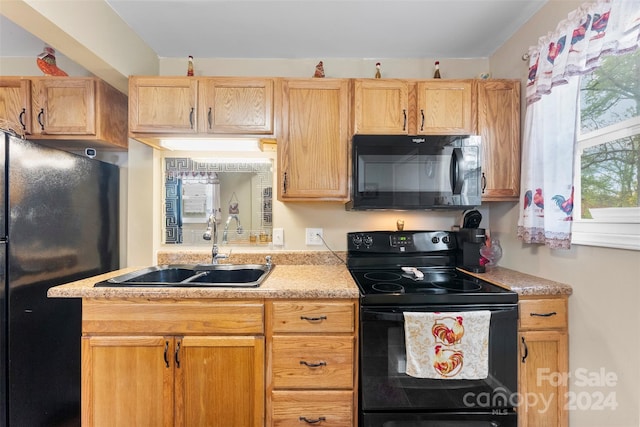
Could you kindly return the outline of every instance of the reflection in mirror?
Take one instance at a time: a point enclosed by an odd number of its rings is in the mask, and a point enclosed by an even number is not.
[[[272,217],[272,159],[199,159],[183,157],[171,158],[166,157],[164,161],[164,243],[169,244],[204,245],[210,246],[212,242],[204,240],[202,236],[207,227],[207,220],[213,214],[217,223],[218,244],[241,245],[265,245],[271,241]]]

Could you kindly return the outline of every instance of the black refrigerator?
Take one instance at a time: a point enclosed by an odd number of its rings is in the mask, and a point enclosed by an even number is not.
[[[0,303],[0,426],[18,427],[57,426],[80,426],[80,373],[81,301],[77,299],[49,299],[46,294],[49,287],[117,269],[119,265],[118,213],[119,171],[117,166],[74,154],[42,146],[0,131]]]

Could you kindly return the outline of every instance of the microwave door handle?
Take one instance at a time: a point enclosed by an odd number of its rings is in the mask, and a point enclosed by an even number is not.
[[[461,193],[463,185],[463,172],[460,166],[463,160],[463,156],[462,149],[458,148],[454,148],[451,156],[450,171],[450,178],[452,194],[456,195]]]

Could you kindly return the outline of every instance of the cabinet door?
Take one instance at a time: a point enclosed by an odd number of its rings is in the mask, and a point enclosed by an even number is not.
[[[148,425],[169,427],[173,425],[173,383],[174,367],[173,362],[174,346],[173,339],[159,336],[98,336],[82,338],[82,367],[83,371],[82,394],[82,425],[95,427],[104,426],[113,427],[117,426]]]
[[[482,158],[483,166],[484,184],[483,201],[518,200],[520,185],[520,82],[509,80],[488,80],[477,82],[478,112],[478,133],[482,136],[483,154]]]
[[[29,80],[18,78],[0,78],[0,129],[11,130],[21,135],[23,135],[31,133],[31,85]]]
[[[197,426],[226,427],[233,426],[262,427],[264,423],[264,338],[252,336],[230,336],[226,337],[196,336],[187,336],[176,341],[176,426]]]
[[[33,129],[34,134],[51,135],[96,135],[95,88],[95,81],[91,79],[53,78],[44,78],[42,79],[34,79],[32,83]]]
[[[278,141],[279,182],[278,193],[279,199],[285,201],[321,200],[348,201],[348,150],[350,134],[349,129],[349,81],[345,79],[299,79],[297,80],[283,80],[282,85],[282,118],[281,135]]]
[[[417,107],[416,112],[417,134],[455,135],[474,134],[475,128],[473,119],[475,111],[473,107],[472,86],[472,80],[431,80],[417,83]]]
[[[523,397],[518,408],[518,420],[519,427],[568,427],[568,413],[566,409],[566,404],[568,373],[568,337],[566,331],[529,331],[520,333],[519,337],[521,346],[519,380],[519,394]],[[537,400],[537,405],[526,396],[545,396]]]
[[[354,83],[354,133],[359,134],[408,134],[409,94],[409,86],[406,81],[389,79],[356,79]]]
[[[134,133],[144,133],[193,134],[197,132],[197,97],[198,83],[197,79],[186,77],[182,78],[160,77],[131,77],[129,81],[129,132]]]
[[[203,115],[200,120],[203,132],[222,134],[273,134],[273,79],[241,78],[212,78],[200,80],[202,97],[200,110]]]

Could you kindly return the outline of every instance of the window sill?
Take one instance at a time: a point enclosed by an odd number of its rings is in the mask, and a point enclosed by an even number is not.
[[[583,220],[579,221],[574,221],[572,228],[572,244],[603,247],[632,250],[640,250],[640,221],[623,223],[592,220]]]

